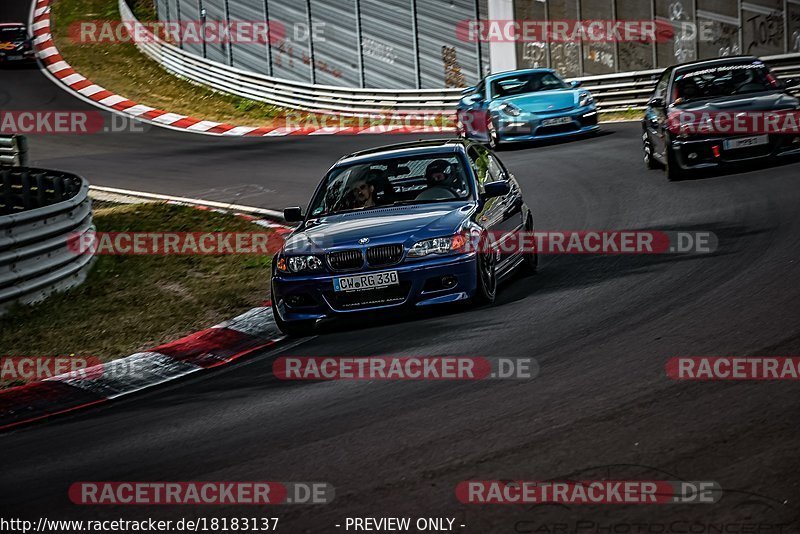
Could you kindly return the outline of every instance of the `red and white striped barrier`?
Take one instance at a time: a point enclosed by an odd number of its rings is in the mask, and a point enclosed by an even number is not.
[[[254,308],[226,322],[143,352],[78,371],[0,391],[0,430],[5,430],[52,416],[92,406],[198,372],[230,363],[253,352],[270,347],[284,338],[274,321],[271,303],[267,302],[262,306]],[[279,234],[289,233],[291,229],[271,221],[241,213],[234,213],[260,226],[270,228]],[[193,206],[197,209],[225,212],[225,210],[200,206]]]
[[[327,126],[324,121],[295,121],[277,120],[274,125],[259,127],[241,126],[204,120],[158,109],[137,103],[123,96],[114,93],[94,83],[77,72],[64,60],[54,42],[51,33],[51,23],[50,0],[38,0],[33,9],[30,27],[34,37],[34,44],[38,57],[50,75],[81,98],[99,107],[158,126],[200,134],[226,136],[259,137],[294,136],[300,135],[367,134],[399,134],[452,132],[451,128],[435,126],[428,124],[360,124],[355,126],[342,119],[342,125]]]

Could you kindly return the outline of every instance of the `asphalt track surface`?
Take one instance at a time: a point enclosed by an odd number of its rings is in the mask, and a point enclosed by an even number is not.
[[[102,518],[280,516],[282,532],[335,532],[348,516],[454,517],[462,532],[558,532],[558,525],[583,520],[584,531],[626,523],[651,525],[644,532],[687,532],[682,522],[790,525],[763,532],[800,532],[799,386],[790,382],[676,383],[665,378],[664,365],[670,357],[690,355],[797,355],[800,338],[800,162],[746,169],[670,184],[660,172],[645,170],[640,159],[639,125],[607,125],[602,135],[586,140],[506,151],[500,155],[520,181],[535,212],[538,230],[621,229],[714,231],[720,239],[719,251],[711,255],[657,256],[551,256],[543,259],[540,275],[506,283],[493,307],[444,311],[399,321],[336,325],[317,336],[273,352],[255,355],[233,366],[100,408],[2,435],[1,517]],[[305,201],[319,177],[336,158],[353,149],[395,141],[388,137],[339,137],[260,140],[210,138],[155,129],[146,134],[31,138],[32,163],[83,173],[95,184],[245,203],[271,208]],[[68,502],[67,487],[80,480],[223,480],[327,481],[338,489],[331,505],[272,508],[78,507]],[[459,481],[475,479],[607,479],[713,480],[726,490],[715,505],[524,507],[462,505],[453,492]],[[271,360],[280,355],[306,356],[441,355],[537,358],[542,372],[531,381],[361,383],[357,382],[285,383],[272,377]],[[0,71],[5,109],[81,109],[86,108],[34,70]]]

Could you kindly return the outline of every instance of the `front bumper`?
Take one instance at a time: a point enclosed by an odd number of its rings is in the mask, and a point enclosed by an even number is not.
[[[591,106],[565,112],[559,112],[533,115],[524,113],[518,117],[504,116],[498,121],[497,130],[500,141],[507,143],[564,138],[590,133],[599,130],[597,107]],[[551,126],[542,125],[544,120],[566,118],[571,119],[567,124]]]
[[[770,135],[768,144],[746,148],[729,150],[724,149],[724,142],[733,138],[731,137],[716,137],[677,139],[671,139],[670,145],[678,165],[685,170],[721,167],[726,164],[732,164],[775,157],[796,155],[800,154],[800,135]]]
[[[5,50],[0,53],[0,63],[28,63],[26,62],[36,61],[36,53],[32,50]]]
[[[35,62],[37,57],[33,51],[21,51],[19,52],[7,52],[0,55],[0,64],[24,63]]]
[[[443,256],[403,263],[390,267],[332,274],[310,275],[286,275],[275,272],[272,283],[272,296],[282,320],[287,321],[316,320],[357,313],[444,304],[466,300],[473,296],[477,283],[476,256],[474,252],[452,256]],[[399,285],[384,289],[347,292],[334,292],[333,278],[397,270]],[[455,283],[451,288],[436,284],[445,277],[455,277]]]

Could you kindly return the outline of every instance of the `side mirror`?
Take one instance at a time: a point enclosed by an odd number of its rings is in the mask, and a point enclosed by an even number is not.
[[[290,223],[301,222],[303,219],[302,209],[299,207],[288,207],[284,209],[284,218],[286,222]]]
[[[657,97],[653,97],[655,98],[650,99],[647,104],[648,107],[660,108],[664,108],[665,106],[665,102],[663,98]]]
[[[783,82],[785,87],[788,88],[795,88],[799,86],[800,86],[800,78],[790,78],[788,79],[787,79]]]
[[[575,80],[571,82],[570,83],[571,87],[576,88],[581,87],[583,84],[583,82],[579,80]]]
[[[508,181],[497,181],[484,184],[484,192],[482,196],[485,199],[500,197],[507,195],[510,191],[510,186]]]

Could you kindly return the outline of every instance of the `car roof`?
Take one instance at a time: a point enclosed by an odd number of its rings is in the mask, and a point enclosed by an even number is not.
[[[363,163],[391,158],[411,157],[434,154],[451,154],[460,153],[471,143],[463,139],[438,139],[434,140],[422,140],[383,146],[352,153],[340,159],[333,167],[337,167],[357,163]]]
[[[497,80],[496,79],[518,74],[549,73],[556,72],[552,69],[544,68],[535,68],[533,69],[522,69],[505,71],[491,74],[485,78],[489,81]]]
[[[761,60],[754,56],[738,55],[740,56],[730,56],[707,60],[700,60],[675,66],[675,70],[682,70],[686,68],[709,67],[734,63],[756,62]]]

